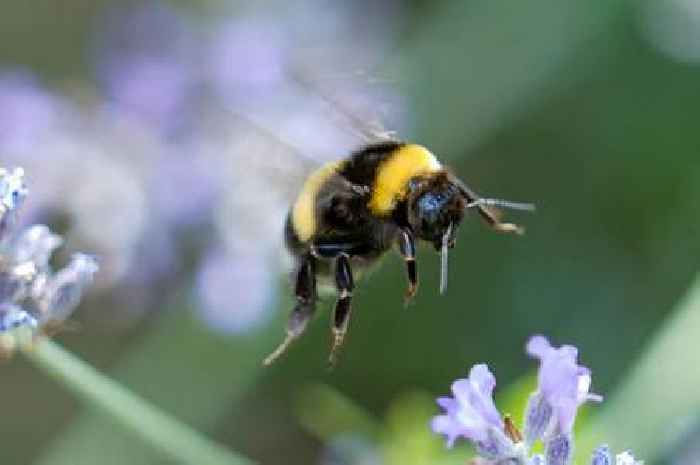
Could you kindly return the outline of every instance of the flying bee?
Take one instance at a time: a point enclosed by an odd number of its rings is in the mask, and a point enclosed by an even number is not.
[[[291,343],[303,334],[315,312],[319,286],[330,283],[338,293],[332,320],[332,346],[328,362],[333,365],[348,329],[351,316],[355,274],[371,265],[395,246],[405,263],[408,285],[405,298],[407,304],[414,296],[418,286],[416,241],[426,241],[441,253],[441,293],[446,290],[448,249],[454,247],[458,230],[467,210],[473,209],[493,229],[500,232],[521,234],[524,229],[514,224],[501,222],[496,207],[531,211],[534,205],[480,197],[445,168],[429,150],[420,145],[390,140],[368,144],[345,159],[322,166],[308,177],[293,203],[286,220],[285,235],[286,246],[295,261],[293,275],[296,304],[289,318],[285,339],[263,362],[268,366],[285,352]]]

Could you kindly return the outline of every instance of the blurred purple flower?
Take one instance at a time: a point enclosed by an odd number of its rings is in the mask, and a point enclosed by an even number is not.
[[[223,181],[222,169],[218,164],[218,160],[208,156],[200,150],[195,149],[180,153],[166,153],[155,161],[150,182],[152,198],[154,208],[170,224],[178,226],[183,225],[199,225],[207,220],[211,219],[212,211],[218,201]]]
[[[197,277],[196,287],[202,319],[213,328],[227,332],[244,333],[260,326],[271,317],[270,303],[273,292],[273,271],[267,266],[264,254],[252,254],[248,255],[236,254],[232,256],[220,251],[214,251],[206,257]]]
[[[531,338],[527,343],[526,350],[529,355],[540,360],[540,366],[538,376],[538,390],[551,407],[557,420],[558,432],[567,433],[572,430],[577,410],[580,405],[589,400],[602,401],[602,397],[589,393],[591,379],[590,370],[577,364],[578,350],[568,344],[555,349],[545,337],[537,335]]]
[[[192,85],[189,65],[169,60],[165,57],[149,56],[144,55],[125,58],[112,64],[108,74],[105,78],[108,97],[117,105],[118,109],[156,126],[168,129],[176,126],[181,121],[183,108]]]
[[[258,18],[227,22],[215,29],[207,59],[207,72],[214,91],[230,103],[252,102],[261,97],[269,97],[270,91],[277,90],[284,85],[290,40],[281,31],[280,25],[270,20]]]
[[[103,25],[99,28],[100,34],[96,56],[96,63],[98,75],[115,110],[125,113],[160,129],[169,130],[176,128],[184,117],[186,103],[195,85],[192,69],[196,69],[193,62],[193,40],[191,26],[173,10],[158,2],[151,2],[136,10],[112,11],[107,14]]]
[[[32,147],[53,124],[57,113],[57,103],[54,97],[39,87],[37,80],[27,72],[7,72],[0,75],[0,152],[22,152]]]
[[[437,399],[438,405],[445,410],[445,414],[434,417],[432,421],[432,428],[435,433],[446,435],[448,447],[452,447],[457,438],[462,437],[469,439],[475,442],[484,442],[488,440],[490,428],[495,428],[499,431],[503,429],[503,423],[500,415],[495,406],[492,396],[496,382],[495,378],[486,365],[480,364],[472,367],[468,379],[459,379],[452,384],[452,392],[455,398],[443,397]]]

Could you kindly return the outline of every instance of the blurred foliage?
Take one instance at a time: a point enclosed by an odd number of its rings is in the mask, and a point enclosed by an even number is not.
[[[83,308],[80,329],[61,335],[61,342],[150,401],[225,444],[263,464],[334,463],[327,454],[342,436],[384,463],[463,463],[469,451],[461,448],[448,455],[426,425],[437,409],[432,401],[472,364],[486,360],[498,374],[501,405],[518,417],[530,365],[521,348],[528,335],[538,332],[579,347],[583,364],[592,368],[594,393],[637,393],[630,398],[611,398],[607,415],[620,446],[642,451],[649,464],[662,455],[672,464],[676,438],[698,438],[680,426],[663,442],[657,435],[669,431],[664,409],[649,409],[673,380],[643,375],[634,365],[653,340],[700,267],[700,196],[697,123],[700,119],[700,69],[696,63],[681,62],[658,47],[649,31],[645,2],[476,1],[400,2],[394,16],[380,19],[397,32],[374,73],[388,77],[409,103],[406,137],[429,146],[473,187],[482,194],[537,203],[537,215],[516,218],[529,228],[523,239],[494,235],[474,219],[465,223],[451,259],[451,283],[446,296],[438,297],[438,260],[427,248],[420,251],[421,288],[414,305],[404,311],[401,302],[405,285],[401,261],[391,256],[356,291],[356,312],[340,364],[332,373],[324,369],[328,346],[327,301],[307,335],[274,367],[264,371],[259,363],[281,336],[291,300],[271,295],[277,316],[260,328],[235,336],[211,330],[194,317],[194,265],[211,234],[196,229],[185,235],[181,271],[153,288],[155,311],[131,325],[105,325],[110,316],[129,313],[118,297],[92,297]],[[96,411],[83,406],[17,358],[3,365],[0,464],[164,464],[163,457]],[[89,68],[97,20],[114,1],[5,1],[0,19],[0,67],[26,66],[59,91],[82,98],[93,93]],[[178,2],[179,11],[192,17],[249,14],[243,5],[213,0],[196,4]],[[686,356],[685,370],[696,371],[697,339],[687,338],[668,357]],[[689,426],[700,422],[697,403],[688,402],[678,409]],[[643,409],[643,435],[616,422],[641,417],[628,410]],[[273,1],[259,6],[281,16],[290,13]],[[249,209],[260,208],[249,192]]]

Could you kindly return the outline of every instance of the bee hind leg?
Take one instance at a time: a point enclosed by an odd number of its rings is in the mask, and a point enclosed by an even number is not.
[[[345,336],[349,326],[352,308],[352,293],[354,286],[352,271],[350,265],[349,256],[344,253],[340,253],[336,259],[336,284],[338,292],[338,298],[335,308],[332,327],[333,341],[329,357],[329,367],[334,367],[337,361],[338,353],[343,344]]]
[[[295,291],[297,303],[291,313],[288,321],[285,339],[263,362],[264,366],[269,366],[277,359],[286,352],[289,346],[303,334],[309,322],[312,318],[315,312],[317,294],[316,289],[315,260],[310,254],[304,257],[297,273]]]

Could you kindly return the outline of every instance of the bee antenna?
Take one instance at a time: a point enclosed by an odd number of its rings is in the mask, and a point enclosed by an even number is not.
[[[448,282],[448,251],[449,243],[452,233],[453,227],[453,223],[451,222],[448,227],[442,239],[441,256],[441,264],[440,287],[440,295],[444,294],[446,290]]]
[[[455,181],[462,194],[466,197],[468,201],[466,208],[476,208],[492,207],[526,211],[535,211],[535,205],[531,203],[514,202],[506,200],[489,198],[483,198],[464,184],[461,180],[458,179]]]
[[[480,207],[493,207],[517,210],[526,211],[534,211],[536,207],[531,203],[514,202],[500,199],[486,198],[478,198],[467,203],[467,208]]]

